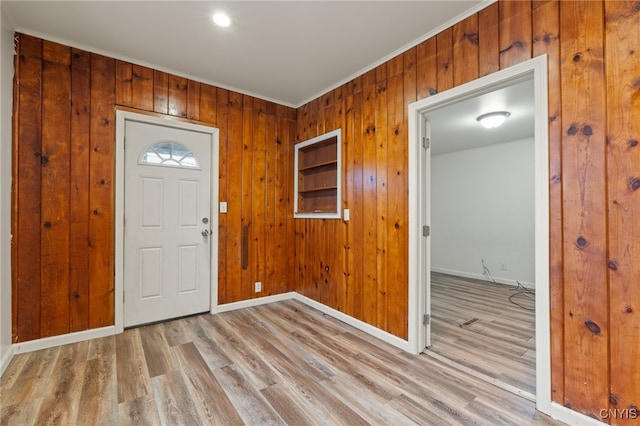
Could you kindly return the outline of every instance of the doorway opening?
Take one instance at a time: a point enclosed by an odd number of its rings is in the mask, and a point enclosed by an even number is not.
[[[409,289],[409,344],[415,353],[420,353],[432,344],[432,306],[435,294],[432,290],[432,261],[433,257],[432,236],[438,231],[432,228],[432,223],[431,142],[432,118],[437,118],[439,110],[529,81],[533,83],[534,102],[533,145],[533,194],[534,250],[533,273],[535,285],[535,397],[538,410],[548,413],[550,409],[550,355],[548,225],[548,179],[547,66],[546,55],[536,58],[425,99],[410,105],[409,118],[409,230],[410,234],[409,259],[410,284]],[[494,275],[485,273],[490,269],[481,258],[476,260],[480,278]],[[473,316],[461,321],[460,328],[478,326]],[[472,209],[465,214],[471,215],[475,213]],[[507,270],[509,262],[504,261]],[[433,146],[438,143],[434,139]],[[440,280],[442,275],[435,277]]]

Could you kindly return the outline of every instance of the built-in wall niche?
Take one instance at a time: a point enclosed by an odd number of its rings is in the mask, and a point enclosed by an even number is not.
[[[334,218],[339,219],[341,215],[340,203],[341,199],[341,130],[338,129],[299,143],[295,146],[294,183],[295,187],[294,218]]]

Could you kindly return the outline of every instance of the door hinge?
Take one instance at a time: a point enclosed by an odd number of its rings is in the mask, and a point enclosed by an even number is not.
[[[424,314],[423,319],[423,325],[429,325],[430,323],[431,315],[429,314]]]
[[[423,236],[424,237],[428,237],[430,234],[430,227],[424,224],[422,232]]]
[[[423,137],[422,140],[422,145],[424,149],[429,149],[430,147],[430,139],[426,137]]]

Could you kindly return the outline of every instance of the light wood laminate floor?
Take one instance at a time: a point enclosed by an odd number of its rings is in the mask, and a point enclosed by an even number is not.
[[[203,315],[127,330],[123,334],[15,356],[1,380],[1,425],[57,424],[102,425],[212,424],[219,425],[322,424],[345,425],[369,424],[394,425],[492,425],[503,424],[522,425],[561,424],[535,411],[533,403],[447,366],[425,355],[413,356],[367,335],[296,301],[287,301],[215,315]]]
[[[489,377],[505,383],[535,396],[535,318],[533,293],[525,294],[522,289],[514,290],[514,286],[498,284],[480,280],[458,277],[432,272],[432,344],[429,350]],[[509,297],[520,306],[510,302]]]

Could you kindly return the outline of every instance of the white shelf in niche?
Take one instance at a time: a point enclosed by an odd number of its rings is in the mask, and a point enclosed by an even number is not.
[[[341,200],[342,184],[341,179],[342,173],[341,162],[341,130],[338,129],[299,143],[295,146],[294,167],[294,218],[326,218],[341,219]]]

